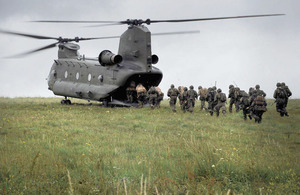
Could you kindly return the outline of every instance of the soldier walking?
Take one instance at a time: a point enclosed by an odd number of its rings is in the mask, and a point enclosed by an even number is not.
[[[156,90],[154,86],[150,87],[150,88],[147,93],[148,94],[150,107],[153,109],[155,108],[157,104],[157,100],[159,95],[158,91]]]
[[[266,109],[267,104],[264,97],[263,96],[259,96],[257,95],[254,99],[251,104],[252,113],[252,117],[255,119],[255,123],[258,122],[256,123],[261,123],[262,119],[262,117],[263,113],[267,111],[267,107]],[[255,95],[256,95],[257,91],[256,91],[252,94]]]
[[[229,107],[229,112],[232,113],[232,108],[234,103],[235,105],[235,89],[233,85],[229,85],[229,91],[228,98],[230,98]]]
[[[136,101],[137,93],[135,83],[136,82],[132,81],[129,86],[128,86],[126,90],[127,100],[129,103],[132,103]]]
[[[171,98],[170,99],[169,103],[171,108],[173,112],[176,112],[176,104],[177,98],[179,94],[179,91],[175,88],[173,84],[172,84],[170,88],[167,93],[167,96]]]
[[[187,87],[184,87],[183,92],[184,93],[180,94],[182,102],[181,107],[182,111],[185,113],[187,109],[188,111],[188,92]]]
[[[277,83],[276,85],[277,87],[275,91],[274,92],[273,97],[275,98],[276,106],[276,111],[279,112],[281,117],[285,116],[289,116],[286,110],[286,104],[288,97],[287,93],[286,92],[283,88],[281,83]]]
[[[145,88],[142,84],[138,84],[136,88],[137,93],[138,107],[138,108],[142,108],[146,99],[147,90]]]
[[[195,98],[196,100],[198,96],[196,91],[194,89],[193,85],[191,85],[189,90],[187,92],[188,104],[188,108],[189,112],[193,113],[193,109],[195,106]]]
[[[198,89],[199,101],[200,99],[201,105],[200,110],[204,110],[203,109],[207,110],[207,107],[205,106],[205,102],[208,90],[206,89],[208,88],[202,88],[202,86],[199,86]]]
[[[213,111],[216,104],[215,99],[215,90],[214,92],[213,88],[208,88],[208,91],[206,99],[208,103],[208,112],[210,112],[210,115],[213,116]]]
[[[158,86],[157,86],[154,88],[158,91],[159,95],[157,99],[157,107],[160,108],[160,104],[164,97],[164,94]]]
[[[226,113],[226,105],[225,107],[226,100],[226,96],[224,92],[223,94],[221,89],[219,89],[218,88],[217,93],[215,97],[217,102],[217,104],[214,108],[215,112],[216,110],[216,115],[218,118],[219,114],[221,108],[222,110],[223,115],[227,114]]]
[[[243,114],[244,120],[247,120],[247,115],[251,121],[252,118],[250,114],[250,105],[249,96],[245,91],[241,90],[241,96],[242,96],[240,100],[240,107],[243,111]],[[252,92],[251,93],[252,95]]]
[[[287,107],[289,97],[293,94],[292,93],[289,88],[290,87],[286,86],[284,82],[281,83],[282,87],[286,93],[287,95],[286,102],[285,103],[285,107]]]

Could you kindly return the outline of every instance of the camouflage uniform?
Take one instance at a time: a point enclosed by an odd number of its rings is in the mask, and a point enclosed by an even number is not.
[[[290,87],[286,86],[284,82],[281,83],[283,89],[284,89],[287,95],[285,106],[286,108],[288,103],[288,99],[292,94],[292,93],[289,88]]]
[[[261,96],[266,97],[266,93],[262,90],[260,89],[260,85],[256,85],[255,88],[256,88],[257,96]]]
[[[235,89],[233,85],[230,85],[229,87],[229,91],[228,98],[230,98],[229,107],[229,112],[232,113],[232,109],[234,103],[235,105],[236,100],[235,102],[235,94],[234,96],[235,92]]]
[[[255,88],[250,87],[249,90],[248,95],[251,96],[252,96],[254,89]]]
[[[155,89],[156,88],[152,86],[148,91],[149,103],[152,109],[154,109],[154,108],[157,104],[157,100],[159,95],[158,91]]]
[[[240,109],[239,103],[240,105],[240,98],[242,97],[240,93],[240,89],[241,88],[237,87],[234,89],[234,94],[235,104],[236,112],[239,112],[239,107]]]
[[[208,111],[209,111],[211,116],[213,116],[213,110],[216,104],[215,97],[215,92],[212,88],[208,88],[208,91],[206,99],[208,103]]]
[[[250,104],[249,95],[244,91],[242,90],[240,91],[241,95],[240,103],[240,107],[243,111],[243,116],[245,121],[246,120],[248,115],[249,119],[253,119],[252,118],[250,114]],[[252,95],[252,92],[251,93]]]
[[[187,91],[188,101],[188,106],[189,112],[193,113],[193,109],[195,106],[195,99],[199,98],[198,97],[197,92],[195,91],[193,86],[191,85],[189,90]]]
[[[217,93],[215,97],[217,102],[217,104],[214,108],[214,109],[216,112],[217,117],[219,116],[219,112],[221,108],[222,110],[223,115],[227,114],[226,113],[226,105],[225,107],[226,100],[226,96],[224,92],[223,94],[221,89],[219,89],[218,88]]]
[[[126,90],[127,100],[129,103],[132,103],[136,101],[137,94],[136,89],[135,83],[133,80],[130,84],[130,86],[128,86]]]
[[[255,122],[260,123],[261,123],[262,119],[262,117],[263,113],[267,111],[267,107],[266,109],[267,104],[264,97],[262,96],[257,96],[253,101],[251,105],[252,112],[252,116],[255,120]]]
[[[199,86],[198,88],[198,92],[200,103],[201,101],[201,105],[200,109],[203,110],[203,109],[207,110],[207,107],[205,106],[205,102],[208,90],[206,89],[208,88],[202,88],[202,86]]]
[[[157,107],[160,108],[160,104],[164,97],[164,93],[161,91],[159,87],[155,87],[156,90],[158,91],[159,95],[157,99]]]
[[[182,106],[183,102],[182,97],[182,95],[184,91],[184,87],[183,86],[179,86],[178,89],[179,94],[178,97],[180,106]]]
[[[167,95],[169,98],[170,96],[170,106],[173,112],[176,112],[176,103],[178,95],[179,95],[179,91],[175,88],[173,84],[172,84],[170,89],[168,90]]]
[[[188,108],[188,92],[187,87],[184,87],[184,90],[182,94],[180,94],[182,101],[182,103],[181,108],[184,113],[185,113]]]
[[[146,96],[147,92],[145,88],[143,87],[144,86],[140,84],[136,87],[137,93],[138,107],[141,108],[143,107],[144,103],[146,100]],[[138,89],[140,88],[144,89],[143,90]]]
[[[276,111],[279,112],[281,117],[285,116],[283,115],[289,116],[286,110],[286,105],[285,107],[288,97],[286,91],[282,88],[282,84],[281,83],[277,83],[277,88],[274,92],[273,97],[277,100],[275,101],[276,103]]]

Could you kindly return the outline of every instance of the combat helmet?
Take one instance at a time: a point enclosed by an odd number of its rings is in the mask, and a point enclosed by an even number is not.
[[[199,86],[198,89],[202,89],[202,86]]]
[[[216,90],[216,86],[213,86],[212,89],[215,90]]]
[[[231,83],[231,85],[229,85],[229,89],[233,88],[234,87]]]
[[[284,86],[285,86],[285,82],[282,82],[281,85]]]
[[[172,85],[169,87],[174,88],[175,87],[174,84],[170,84]]]
[[[192,86],[191,84],[190,89],[194,89],[193,84]]]
[[[222,91],[220,88],[216,91],[219,93],[223,92]]]
[[[257,84],[255,87],[256,89],[260,89],[260,85]]]
[[[276,85],[277,87],[281,87],[282,83],[279,83],[279,81]]]
[[[187,91],[188,90],[187,87],[183,87],[185,88],[182,90]]]

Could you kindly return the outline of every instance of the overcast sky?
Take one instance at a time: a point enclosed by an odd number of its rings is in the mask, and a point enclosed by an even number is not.
[[[153,0],[149,1],[137,0],[111,0],[107,1],[97,0],[54,0],[50,1],[30,0],[0,0],[0,29],[56,37],[61,36],[71,38],[76,36],[83,37],[115,36],[120,35],[127,29],[127,25],[96,28],[88,28],[81,24],[52,24],[30,23],[26,21],[35,20],[108,20],[145,19],[149,18],[153,20],[166,19],[181,19],[215,17],[263,14],[287,14],[283,16],[213,21],[164,24],[151,24],[148,28],[153,33],[192,30],[200,30],[199,34],[160,36],[152,37],[152,53],[159,56],[159,62],[155,66],[162,70],[164,75],[160,86],[165,93],[171,84],[188,86],[192,85],[196,88],[200,85],[204,87],[213,86],[217,81],[217,87],[222,89],[228,95],[228,86],[235,83],[242,89],[248,91],[249,87],[253,87],[258,83],[267,94],[267,98],[271,98],[278,82],[286,82],[293,94],[292,98],[300,98],[300,89],[298,85],[300,81],[300,0],[208,0]],[[57,47],[18,59],[6,59],[0,58],[0,96],[9,97],[54,97],[53,93],[48,88],[46,79],[54,60],[57,56]],[[22,37],[0,34],[0,57],[10,56],[35,49],[54,42],[50,40],[38,40]],[[103,50],[108,49],[117,54],[119,43],[119,39],[80,42],[80,53],[90,57],[96,57]]]

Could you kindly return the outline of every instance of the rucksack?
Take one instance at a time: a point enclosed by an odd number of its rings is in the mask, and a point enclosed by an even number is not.
[[[278,88],[277,92],[277,96],[280,98],[286,98],[286,95],[284,90],[280,88]]]
[[[220,101],[222,102],[226,102],[226,95],[224,93],[220,93]]]

